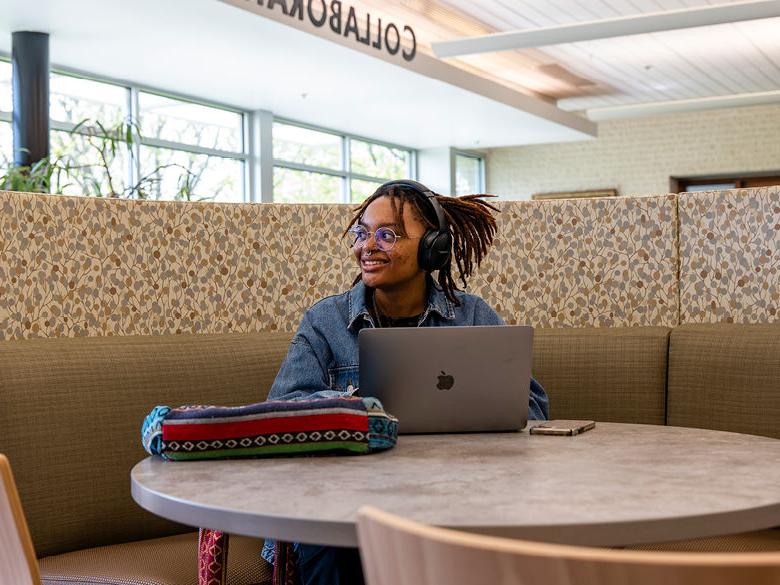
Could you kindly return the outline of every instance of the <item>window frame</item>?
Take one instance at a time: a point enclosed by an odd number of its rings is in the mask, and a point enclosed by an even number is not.
[[[675,193],[689,192],[690,193],[707,190],[742,189],[774,185],[780,183],[780,169],[773,171],[749,172],[686,177],[670,177],[670,192]],[[733,187],[727,187],[728,184],[733,184]],[[688,187],[695,187],[689,191]]]

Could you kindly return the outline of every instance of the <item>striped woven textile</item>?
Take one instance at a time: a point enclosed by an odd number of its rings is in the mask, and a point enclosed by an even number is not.
[[[322,453],[368,453],[392,448],[397,442],[397,419],[384,411],[381,404],[374,398],[343,397],[308,400],[271,401],[235,407],[195,405],[177,407],[157,406],[145,417],[141,432],[143,445],[147,452],[171,460],[187,460],[298,455]],[[228,534],[201,527],[198,554],[198,585],[225,585]],[[292,585],[296,583],[294,550],[290,543],[276,542],[277,558],[273,579],[274,585]]]
[[[148,452],[172,460],[185,460],[275,456],[329,452],[364,453],[388,449],[395,445],[397,438],[397,419],[384,412],[380,403],[372,398],[343,397],[309,400],[271,401],[235,407],[193,405],[176,408],[157,405],[146,418],[142,427],[142,443]]]

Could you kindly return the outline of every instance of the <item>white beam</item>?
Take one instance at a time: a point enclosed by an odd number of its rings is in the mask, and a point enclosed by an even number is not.
[[[751,106],[775,103],[780,103],[780,91],[761,92],[699,98],[643,103],[620,106],[587,109],[587,117],[594,121],[600,121],[614,119],[643,117],[690,111]]]
[[[433,52],[439,57],[446,57],[568,43],[615,37],[705,26],[776,17],[780,17],[780,0],[754,0],[733,4],[724,4],[623,17],[527,30],[505,32],[441,42],[432,43]]]
[[[454,66],[421,51],[409,62],[365,44],[341,35],[335,35],[328,26],[317,27],[308,19],[289,18],[289,14],[278,9],[270,9],[269,4],[276,7],[290,3],[261,3],[244,0],[220,0],[221,2],[295,29],[308,33],[316,37],[396,66],[405,71],[410,71],[430,80],[444,91],[450,86],[466,91],[456,95],[468,96],[473,93],[476,98],[485,98],[497,103],[499,108],[502,104],[529,116],[530,123],[535,117],[572,131],[573,139],[582,139],[597,135],[597,126],[585,118],[562,110],[553,103],[515,90],[509,87]],[[528,138],[511,140],[529,142],[532,134],[532,124],[524,121],[514,126],[507,126],[504,113],[495,118],[503,128],[515,128]],[[417,147],[432,147],[439,143],[424,142],[426,138],[412,138],[418,131],[406,133],[406,137],[393,141]],[[445,140],[443,143],[472,149],[475,145],[469,140]],[[383,76],[383,64],[365,70],[378,79]],[[436,121],[423,120],[418,126],[426,136],[432,136],[428,124]],[[465,115],[479,116],[482,121],[490,110],[486,108]],[[293,52],[290,62],[295,62],[303,53]],[[456,129],[468,128],[463,124],[449,124]],[[353,63],[359,62],[345,55],[344,60]],[[306,110],[309,116],[314,109],[311,104]],[[302,57],[303,62],[313,62],[310,57]],[[366,135],[370,133],[348,130],[352,133]],[[313,120],[298,116],[301,121],[313,122]],[[315,9],[319,11],[320,2],[314,2]],[[284,103],[285,108],[294,107],[289,103]],[[506,145],[493,141],[493,146]],[[320,96],[320,104],[328,103]],[[447,85],[440,86],[435,82],[442,82]],[[486,140],[481,140],[483,146],[487,146]],[[415,104],[419,103],[419,98],[415,96]],[[338,95],[330,92],[321,95]],[[277,113],[284,114],[277,106]],[[451,120],[453,116],[447,116],[445,120]],[[271,94],[285,95],[276,91]],[[297,79],[300,75],[294,76],[289,79]],[[339,103],[348,103],[342,98]],[[356,120],[362,117],[352,115]],[[305,42],[306,48],[312,43]],[[101,0],[88,0],[95,3]],[[149,3],[155,0],[142,0]],[[27,0],[15,0],[22,3]],[[341,109],[339,115],[345,115]],[[391,130],[384,129],[385,134]],[[167,4],[157,2],[162,6]],[[480,129],[480,134],[486,130]]]

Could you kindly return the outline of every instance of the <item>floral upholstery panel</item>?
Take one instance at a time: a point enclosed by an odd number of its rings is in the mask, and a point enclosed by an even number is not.
[[[713,192],[683,193],[679,195],[680,247],[680,299],[682,323],[709,323],[716,322],[757,323],[777,321],[780,310],[780,186]]]
[[[345,290],[356,273],[346,246],[336,235],[349,218],[350,207],[330,205],[267,205],[164,202],[70,197],[0,192],[0,339],[55,336],[134,335],[176,333],[215,333],[269,329],[295,330],[303,310],[324,296]]]
[[[677,232],[676,197],[671,195],[636,198],[613,198],[501,202],[497,242],[470,287],[471,291],[484,297],[510,323],[530,324],[537,327],[674,326],[678,321],[677,282]]]
[[[0,339],[55,336],[126,335],[272,330],[294,331],[304,310],[322,297],[347,290],[358,270],[340,234],[351,214],[351,206],[325,205],[223,204],[117,200],[0,192]],[[508,321],[544,326],[671,325],[676,324],[676,220],[673,196],[633,199],[574,200],[551,202],[501,202],[497,243],[469,289],[485,297]]]

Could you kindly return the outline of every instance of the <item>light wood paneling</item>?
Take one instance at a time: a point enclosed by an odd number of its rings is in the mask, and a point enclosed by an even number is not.
[[[768,19],[543,47],[459,57],[447,61],[511,87],[555,100],[562,109],[571,111],[642,103],[691,99],[780,90],[780,18]],[[402,17],[419,31],[420,50],[430,52],[430,42],[501,32],[554,26],[737,2],[741,0],[523,0],[411,0],[389,3],[378,0],[363,0],[373,13],[383,11],[389,16]],[[592,84],[577,85],[543,70],[544,65],[557,65]]]

